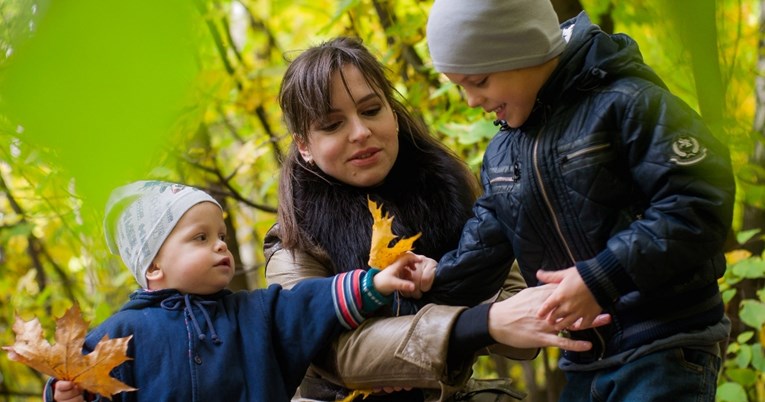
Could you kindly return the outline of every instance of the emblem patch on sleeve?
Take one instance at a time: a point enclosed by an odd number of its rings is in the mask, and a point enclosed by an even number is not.
[[[681,166],[687,166],[695,164],[703,160],[707,155],[707,149],[701,145],[697,139],[691,136],[685,135],[681,135],[676,138],[672,145],[672,155],[669,160],[674,163]]]

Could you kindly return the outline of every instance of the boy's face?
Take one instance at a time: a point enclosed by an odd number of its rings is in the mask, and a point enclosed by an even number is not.
[[[510,127],[516,128],[522,125],[528,118],[535,104],[540,89],[557,63],[557,57],[553,66],[546,64],[520,69],[481,74],[469,74],[445,73],[446,77],[452,82],[461,86],[466,94],[469,107],[481,107],[487,112],[495,112],[497,118],[506,121]]]
[[[184,293],[203,294],[212,294],[226,287],[233,277],[235,267],[233,257],[226,244],[226,228],[220,208],[211,202],[202,202],[187,210],[164,242],[155,258],[154,263],[146,274],[150,289],[172,288]]]

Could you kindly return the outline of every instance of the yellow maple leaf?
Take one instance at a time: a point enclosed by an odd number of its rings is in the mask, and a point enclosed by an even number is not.
[[[373,391],[369,390],[355,390],[346,397],[341,400],[337,401],[338,402],[351,402],[355,400],[357,396],[362,396],[362,399],[366,399],[367,397],[373,393]]]
[[[390,247],[390,242],[398,237],[392,233],[392,225],[393,217],[386,214],[382,215],[382,205],[378,206],[377,203],[368,198],[368,207],[373,217],[372,236],[371,242],[370,257],[368,263],[371,268],[383,269],[392,263],[404,253],[413,249],[412,244],[421,236],[421,232],[411,237],[402,238],[394,245]]]
[[[2,347],[7,351],[10,359],[24,364],[42,373],[61,380],[74,382],[81,388],[90,392],[99,394],[107,398],[116,393],[137,390],[109,376],[110,370],[122,363],[130,359],[126,354],[128,343],[132,336],[111,339],[105,335],[90,354],[83,355],[82,350],[88,325],[82,318],[79,307],[75,304],[63,316],[56,320],[55,344],[51,345],[44,337],[41,324],[37,318],[26,322],[17,316],[13,326],[16,337],[14,345]]]

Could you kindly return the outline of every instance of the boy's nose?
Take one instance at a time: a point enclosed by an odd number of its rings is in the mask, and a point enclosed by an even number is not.
[[[470,91],[466,91],[467,102],[470,107],[474,108],[479,107],[483,103],[484,99],[483,97],[473,93]]]

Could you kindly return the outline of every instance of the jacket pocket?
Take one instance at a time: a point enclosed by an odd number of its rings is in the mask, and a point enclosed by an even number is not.
[[[520,184],[521,174],[520,162],[516,162],[509,165],[498,166],[489,168],[487,172],[488,174],[488,182],[492,193],[495,194],[508,193],[516,190],[516,186]]]
[[[560,160],[561,172],[565,175],[574,171],[587,168],[605,163],[614,159],[615,155],[610,142],[598,142],[594,143],[586,144],[584,146],[562,153]]]

